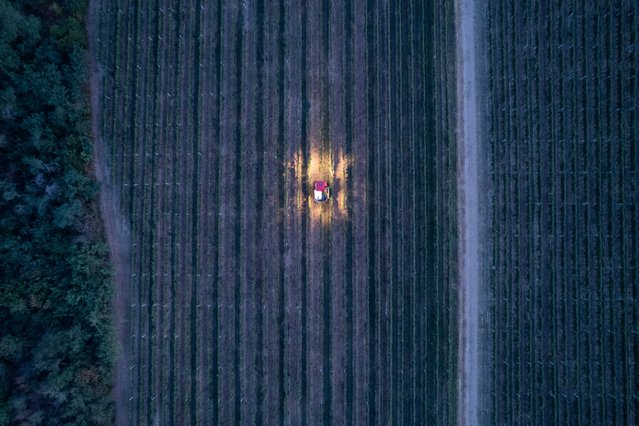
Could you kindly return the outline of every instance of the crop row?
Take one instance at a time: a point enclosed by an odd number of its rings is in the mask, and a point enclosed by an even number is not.
[[[454,2],[437,1],[434,7],[434,59],[435,87],[432,95],[435,102],[434,126],[436,131],[434,137],[435,161],[429,166],[435,169],[436,195],[435,201],[436,215],[434,222],[429,224],[435,237],[433,246],[434,266],[433,287],[430,292],[428,300],[428,317],[427,321],[435,332],[436,347],[429,347],[427,357],[435,362],[435,372],[428,384],[440,390],[441,394],[434,398],[431,417],[441,424],[457,424],[457,393],[458,309],[458,246],[457,149],[457,104],[456,34]]]
[[[493,194],[491,288],[491,372],[489,422],[495,424],[530,423],[613,423],[632,424],[636,422],[638,338],[633,328],[637,320],[637,164],[636,142],[639,138],[636,116],[637,82],[637,7],[632,1],[597,5],[574,1],[553,5],[533,1],[514,4],[491,2],[488,21],[490,104],[490,142]]]

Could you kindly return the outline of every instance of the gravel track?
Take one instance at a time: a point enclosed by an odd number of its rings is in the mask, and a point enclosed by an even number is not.
[[[458,420],[459,424],[474,425],[479,424],[479,382],[481,378],[480,330],[481,300],[482,284],[481,251],[482,217],[480,211],[480,191],[481,185],[483,148],[479,99],[482,98],[478,54],[481,50],[478,19],[480,6],[473,0],[456,0],[455,5],[457,36],[457,103],[458,125],[458,222],[459,248],[458,255],[459,277],[459,299]]]

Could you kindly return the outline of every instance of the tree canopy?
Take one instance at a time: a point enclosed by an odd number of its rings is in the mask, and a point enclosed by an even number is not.
[[[98,185],[90,173],[92,142],[89,121],[88,79],[85,24],[87,11],[87,1],[0,1],[0,184],[0,424],[46,425],[63,424],[112,424],[113,408],[110,398],[111,370],[114,348],[110,303],[113,290],[107,248],[97,205]]]

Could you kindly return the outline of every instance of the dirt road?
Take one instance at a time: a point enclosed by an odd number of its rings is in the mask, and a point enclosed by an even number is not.
[[[130,276],[130,236],[127,218],[121,214],[118,208],[120,204],[119,194],[112,184],[107,141],[104,140],[99,124],[101,111],[102,83],[105,74],[95,59],[96,55],[97,24],[95,20],[98,1],[91,1],[87,30],[89,37],[90,98],[92,111],[91,120],[92,132],[94,143],[94,161],[96,177],[101,186],[100,197],[100,209],[111,254],[111,259],[114,269],[115,290],[118,296],[113,300],[113,311],[116,337],[120,342],[126,341],[129,332],[130,312],[129,307],[131,297],[129,288],[127,284]],[[114,372],[113,389],[112,394],[118,409],[116,415],[116,424],[126,424],[129,415],[124,409],[128,393],[126,386],[130,360],[130,351],[128,345],[119,345]]]
[[[480,294],[482,286],[480,257],[481,243],[480,239],[481,227],[480,200],[481,154],[482,149],[480,113],[478,92],[480,88],[478,66],[478,10],[474,0],[457,0],[456,5],[457,49],[457,100],[458,122],[458,201],[459,241],[458,256],[460,293],[459,311],[458,418],[459,424],[475,425],[479,423],[479,412],[478,395],[481,366],[480,361]]]

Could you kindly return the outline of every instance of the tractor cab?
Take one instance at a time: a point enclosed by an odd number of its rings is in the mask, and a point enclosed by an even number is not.
[[[314,189],[314,203],[323,203],[327,201],[330,197],[330,190],[327,181],[320,180],[313,183]]]

